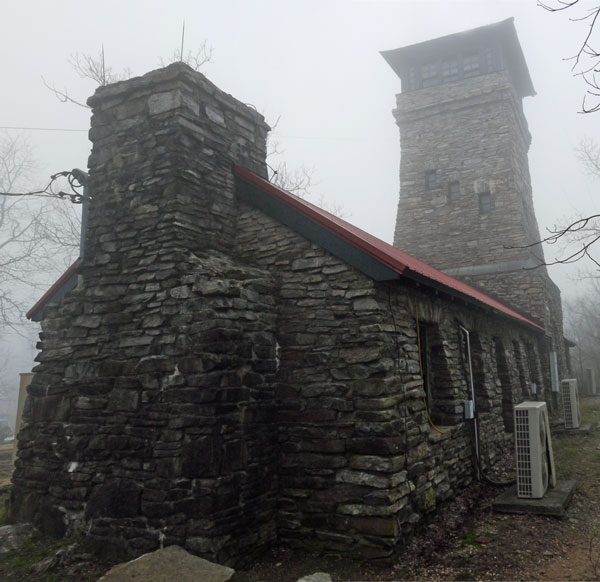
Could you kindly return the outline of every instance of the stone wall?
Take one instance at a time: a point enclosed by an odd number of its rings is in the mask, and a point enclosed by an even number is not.
[[[44,320],[37,367],[25,409],[11,502],[12,520],[32,520],[50,534],[83,531],[103,549],[136,554],[175,543],[216,562],[239,565],[276,540],[317,551],[333,551],[366,558],[387,558],[424,517],[475,480],[472,422],[463,420],[463,401],[469,397],[467,345],[459,324],[470,330],[483,466],[490,471],[500,450],[510,445],[509,404],[525,399],[524,385],[539,373],[543,336],[531,327],[403,279],[378,283],[236,197],[232,169],[237,162],[263,174],[265,126],[260,116],[214,87],[201,75],[180,64],[99,91],[93,100],[89,244],[78,285]],[[419,365],[419,323],[430,330],[428,359],[433,383],[426,403]],[[435,422],[445,423],[436,430],[428,421],[428,411]],[[540,378],[540,398],[547,388]]]
[[[472,348],[483,463],[489,470],[500,451],[511,445],[513,405],[531,397],[527,387],[533,376],[528,367],[519,378],[515,373],[516,351],[532,346],[532,366],[538,366],[544,338],[521,327],[490,317],[466,305],[457,305],[405,282],[377,283],[253,208],[243,204],[238,221],[238,257],[277,274],[281,295],[278,310],[281,367],[276,387],[280,445],[279,540],[314,550],[343,551],[367,558],[385,557],[431,511],[474,481],[472,425],[463,420],[463,403],[469,396],[466,348],[457,321],[473,331]],[[420,375],[416,319],[437,326],[437,339],[433,347],[435,386],[431,416],[445,420],[441,435],[428,421]],[[538,397],[543,398],[547,387],[541,382]]]

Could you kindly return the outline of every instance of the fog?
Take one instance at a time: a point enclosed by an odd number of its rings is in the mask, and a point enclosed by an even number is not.
[[[584,115],[578,113],[585,87],[581,78],[573,77],[567,57],[576,53],[585,35],[585,23],[570,22],[567,13],[552,14],[537,6],[535,0],[397,1],[258,1],[128,1],[87,2],[80,1],[5,3],[3,7],[3,33],[0,37],[1,65],[5,91],[0,92],[1,125],[5,131],[23,133],[32,145],[37,167],[32,187],[41,185],[56,171],[87,166],[89,111],[72,103],[61,103],[41,79],[82,102],[95,90],[93,81],[79,77],[68,61],[73,54],[97,55],[103,46],[106,62],[116,74],[126,70],[137,76],[157,67],[180,47],[185,19],[184,52],[196,50],[205,40],[212,49],[213,59],[201,69],[218,87],[255,106],[275,128],[272,137],[289,168],[309,168],[313,176],[313,200],[341,205],[349,221],[386,241],[391,242],[399,193],[399,133],[391,113],[401,83],[379,52],[513,17],[537,95],[525,99],[524,106],[532,137],[529,159],[538,222],[541,232],[576,215],[593,213],[597,208],[595,196],[599,183],[585,174],[574,150],[584,137],[600,135],[600,114]],[[552,267],[551,275],[567,297],[581,288],[572,279],[580,268]],[[555,248],[545,251],[548,261],[556,256]],[[18,366],[28,367],[19,354]]]

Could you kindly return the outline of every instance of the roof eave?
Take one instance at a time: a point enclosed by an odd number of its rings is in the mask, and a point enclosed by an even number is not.
[[[236,166],[233,171],[239,181],[242,200],[265,212],[300,234],[377,281],[388,281],[397,280],[403,276],[425,286],[433,288],[511,320],[524,325],[538,333],[545,333],[544,328],[490,297],[490,303],[499,303],[506,312],[497,309],[493,304],[485,303],[479,299],[418,272],[390,256],[369,241],[355,235],[343,226],[346,222],[270,183],[246,169]],[[296,215],[302,215],[305,220],[315,222],[319,230],[307,231],[307,223]],[[292,214],[288,213],[282,217],[282,210],[286,205],[291,209]],[[243,184],[250,185],[252,190],[244,191]],[[270,199],[261,197],[260,192],[264,192]],[[463,284],[456,280],[457,285]],[[278,203],[273,205],[273,199]]]
[[[45,310],[48,305],[61,299],[70,290],[75,287],[77,281],[78,269],[81,262],[79,257],[44,294],[26,314],[26,318],[37,323],[43,319]]]

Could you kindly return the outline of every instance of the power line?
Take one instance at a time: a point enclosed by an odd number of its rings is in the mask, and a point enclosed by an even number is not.
[[[7,192],[0,192],[0,196],[21,197],[47,197],[63,199],[68,199],[72,203],[79,204],[83,202],[83,197],[86,191],[80,192],[79,190],[84,188],[88,177],[86,173],[78,169],[74,169],[70,171],[63,171],[52,175],[49,182],[43,189],[21,193]],[[57,192],[53,190],[54,181],[62,177],[66,178],[71,188],[72,192],[66,192],[62,191]]]
[[[86,132],[89,130],[85,129],[63,128],[36,127],[14,126],[0,126],[0,129],[9,130],[20,130],[43,131],[71,132]]]

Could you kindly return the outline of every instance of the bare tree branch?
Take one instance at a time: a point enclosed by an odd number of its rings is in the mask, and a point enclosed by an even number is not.
[[[206,64],[212,62],[213,49],[205,39],[195,51],[189,50],[185,54],[182,49],[175,49],[168,60],[165,62],[162,58],[158,61],[162,67],[175,62],[182,62],[188,65],[195,70],[198,71]]]
[[[127,79],[131,77],[131,70],[125,69],[120,73],[115,73],[111,67],[106,65],[105,59],[104,46],[102,46],[98,56],[94,57],[87,54],[75,53],[70,56],[69,62],[74,70],[78,73],[80,77],[89,79],[99,86],[103,86]]]
[[[70,97],[66,89],[63,91],[58,90],[55,86],[48,83],[42,75],[42,81],[45,87],[51,91],[61,103],[72,103],[83,108],[90,109],[87,105]]]
[[[582,99],[581,113],[593,113],[600,110],[600,79],[597,75],[600,71],[600,52],[591,45],[594,41],[593,35],[599,31],[596,26],[600,18],[600,5],[589,8],[583,8],[583,4],[576,0],[557,0],[553,3],[549,3],[538,0],[538,6],[550,12],[560,12],[582,6],[583,14],[570,18],[570,22],[587,23],[587,30],[577,52],[566,60],[573,60],[572,70],[575,76],[581,76],[588,87]],[[597,43],[599,39],[595,39]]]
[[[582,260],[589,260],[599,274],[594,276],[600,276],[600,245],[596,244],[600,241],[600,212],[583,217],[575,217],[565,221],[567,225],[555,225],[545,231],[549,234],[543,238],[528,245],[516,246],[504,246],[508,248],[531,249],[545,244],[560,246],[559,255],[549,262],[538,256],[539,266],[529,268],[534,269],[544,265],[572,264]],[[585,137],[575,151],[588,174],[600,180],[600,146],[591,138]]]
[[[52,200],[40,200],[26,196],[10,196],[0,195],[0,335],[3,328],[18,329],[23,313],[31,305],[38,290],[45,290],[64,270],[72,258],[78,254],[79,233],[77,223],[77,216],[73,209],[66,210],[66,206],[74,206],[66,200],[61,200],[54,195]],[[0,194],[10,190],[24,190],[32,168],[31,155],[25,139],[0,134]],[[68,221],[65,212],[72,213]]]

